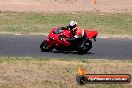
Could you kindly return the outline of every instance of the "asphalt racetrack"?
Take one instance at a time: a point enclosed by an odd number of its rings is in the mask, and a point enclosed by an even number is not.
[[[77,58],[82,59],[80,58],[89,59],[132,59],[132,39],[124,38],[97,38],[97,40],[95,43],[93,40],[93,47],[87,54],[83,55],[79,55],[74,52],[67,52],[69,53],[63,52],[58,52],[54,50],[53,52],[41,52],[40,47],[39,49],[40,44],[46,37],[39,35],[0,35],[0,56],[9,56],[26,57],[40,57],[57,58]]]

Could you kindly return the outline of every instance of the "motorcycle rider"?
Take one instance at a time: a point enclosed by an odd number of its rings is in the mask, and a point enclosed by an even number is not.
[[[62,30],[70,30],[71,33],[73,37],[66,40],[73,42],[71,41],[73,41],[77,39],[82,38],[84,35],[84,30],[80,27],[78,25],[76,21],[70,21],[69,25],[65,27],[61,27]]]

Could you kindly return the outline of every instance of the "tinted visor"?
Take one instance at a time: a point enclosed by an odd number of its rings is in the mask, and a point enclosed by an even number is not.
[[[71,30],[77,26],[75,25],[73,26],[69,26],[69,27]]]

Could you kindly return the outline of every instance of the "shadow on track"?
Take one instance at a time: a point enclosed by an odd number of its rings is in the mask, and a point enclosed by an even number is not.
[[[74,51],[52,51],[53,53],[64,53],[64,54],[69,54],[70,52],[71,54],[79,54],[77,52],[74,52]],[[86,54],[95,54],[93,52],[88,52]],[[85,55],[85,54],[84,55]]]

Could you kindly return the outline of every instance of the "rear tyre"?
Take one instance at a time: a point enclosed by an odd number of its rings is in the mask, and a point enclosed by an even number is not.
[[[49,52],[53,50],[54,49],[53,46],[50,46],[49,48],[49,44],[47,40],[45,40],[41,43],[40,48],[42,51],[43,52]]]
[[[90,40],[88,40],[85,45],[86,45],[86,50],[83,52],[87,53],[92,47],[92,41]]]
[[[84,55],[85,53],[86,52],[82,50],[78,50],[77,53],[80,55]]]
[[[92,47],[92,41],[90,40],[86,41],[84,41],[81,46],[83,46],[77,50],[79,51],[77,51],[79,55],[83,55],[87,53]]]

